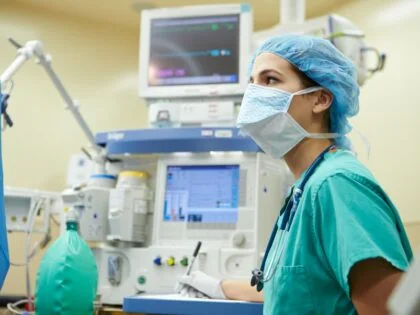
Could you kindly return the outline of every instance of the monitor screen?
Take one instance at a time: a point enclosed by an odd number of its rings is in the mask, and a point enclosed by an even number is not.
[[[220,84],[237,84],[239,80],[240,60],[239,56],[240,46],[240,15],[235,13],[230,15],[222,15],[174,18],[155,18],[151,20],[150,29],[150,43],[148,71],[148,86],[153,87]]]
[[[165,200],[163,221],[182,222],[187,221],[187,228],[207,228],[224,229],[235,228],[238,217],[239,193],[239,176],[240,170],[239,165],[207,165],[203,166],[167,166]]]

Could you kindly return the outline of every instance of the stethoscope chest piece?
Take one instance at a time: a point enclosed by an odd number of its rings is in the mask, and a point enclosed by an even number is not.
[[[262,270],[255,268],[252,272],[251,282],[251,286],[256,286],[257,291],[260,292],[263,288],[263,279],[264,275]]]

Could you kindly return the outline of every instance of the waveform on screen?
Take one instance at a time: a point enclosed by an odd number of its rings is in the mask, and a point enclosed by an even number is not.
[[[154,58],[183,58],[188,57],[186,58],[201,57],[227,57],[232,55],[232,51],[229,49],[211,49],[213,50],[193,51],[174,51],[162,53],[158,53],[154,52],[153,55]]]

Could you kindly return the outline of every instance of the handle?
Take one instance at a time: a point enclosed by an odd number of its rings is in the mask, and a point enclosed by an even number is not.
[[[199,240],[194,251],[193,256],[193,257],[197,257],[198,254],[202,244],[201,240],[200,242]]]

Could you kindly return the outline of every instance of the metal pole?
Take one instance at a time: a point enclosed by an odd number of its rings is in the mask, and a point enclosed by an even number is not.
[[[44,68],[48,75],[67,105],[67,107],[72,113],[74,117],[91,144],[94,149],[99,150],[96,144],[94,135],[88,126],[82,115],[80,114],[79,109],[66,90],[61,81],[55,72],[52,68],[49,61],[44,54],[36,54],[41,64]]]
[[[282,25],[289,24],[300,24],[304,22],[305,20],[305,0],[280,0],[280,22]]]
[[[30,57],[26,55],[22,54],[17,57],[16,58],[10,66],[1,74],[0,78],[0,82],[2,86],[6,82],[10,80],[13,76],[23,65]]]

